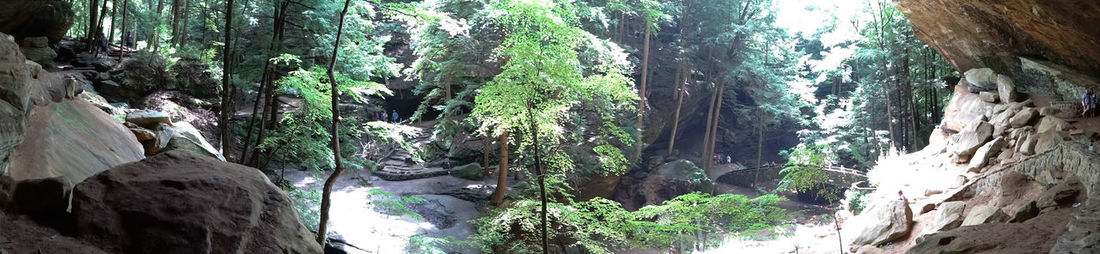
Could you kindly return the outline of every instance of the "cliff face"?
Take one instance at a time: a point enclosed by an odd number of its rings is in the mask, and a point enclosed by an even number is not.
[[[959,72],[974,68],[989,67],[1000,73],[1018,73],[1020,62],[1019,57],[1040,58],[1086,72],[1100,72],[1100,31],[1097,27],[1100,22],[1100,1],[1062,0],[990,0],[954,1],[944,0],[894,0],[898,8],[908,16],[918,37],[942,54]]]

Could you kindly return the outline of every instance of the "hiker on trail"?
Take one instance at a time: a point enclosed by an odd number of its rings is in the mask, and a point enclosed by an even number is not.
[[[728,164],[732,163],[732,157],[729,155],[727,155],[725,159],[726,159],[726,163]]]
[[[1095,115],[1096,97],[1094,93],[1089,88],[1085,88],[1085,92],[1082,96],[1082,102],[1083,110],[1081,115],[1084,117],[1094,117]]]
[[[107,52],[108,48],[108,42],[106,36],[101,32],[100,31],[98,35],[99,39],[99,47],[102,52]]]
[[[398,123],[399,121],[399,116],[397,110],[394,110],[392,113],[392,120],[394,123]]]
[[[906,198],[901,190],[898,191],[899,199],[907,204],[909,203],[908,199]]]
[[[380,120],[384,122],[387,122],[388,112],[387,110],[383,110],[383,113],[382,111]]]

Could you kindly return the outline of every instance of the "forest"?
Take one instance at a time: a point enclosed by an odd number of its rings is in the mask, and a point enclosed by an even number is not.
[[[322,246],[352,253],[726,253],[731,246],[781,237],[786,229],[811,221],[831,225],[836,209],[860,213],[864,191],[826,171],[862,177],[885,157],[922,150],[937,131],[960,74],[936,51],[918,38],[907,16],[888,0],[805,1],[796,0],[64,0],[72,11],[72,25],[61,40],[61,56],[68,47],[74,61],[111,62],[111,82],[94,81],[94,89],[117,111],[107,112],[121,119],[137,108],[160,110],[191,123],[228,162],[256,168],[289,195],[299,218]],[[47,70],[74,69],[60,60]]]

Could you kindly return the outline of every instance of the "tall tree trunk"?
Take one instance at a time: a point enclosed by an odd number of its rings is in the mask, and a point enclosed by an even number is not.
[[[86,32],[86,36],[85,41],[89,46],[94,48],[95,37],[97,36],[96,32],[97,26],[96,28],[97,22],[98,8],[99,4],[98,0],[90,0],[88,7],[88,28]]]
[[[718,92],[713,93],[708,105],[707,121],[704,128],[705,132],[702,144],[703,144],[703,149],[701,155],[701,159],[700,163],[706,173],[711,171],[707,168],[709,164],[708,161],[713,161],[713,156],[709,154],[709,147],[706,145],[709,141],[712,134],[710,128],[711,125],[714,120],[713,117],[714,105],[718,96]]]
[[[724,82],[719,85],[718,96],[716,102],[715,112],[713,117],[714,121],[711,127],[709,127],[711,130],[710,140],[705,144],[708,148],[709,146],[710,156],[713,156],[715,154],[716,142],[718,135],[718,128],[720,121],[721,111],[723,103],[724,91]],[[714,160],[708,160],[707,175],[712,175],[714,168]]]
[[[119,8],[117,0],[116,1],[112,3],[110,18],[110,20],[109,18],[111,24],[109,28],[109,32],[107,34],[107,42],[108,44],[112,43],[114,37],[113,37],[118,21],[116,18],[117,10]]]
[[[505,132],[499,137],[500,149],[500,165],[496,189],[492,198],[492,204],[498,206],[503,203],[503,201],[507,187],[507,178],[509,158],[508,157],[508,139],[509,133]]]
[[[126,46],[128,42],[127,31],[128,13],[127,9],[129,0],[123,0],[122,9],[122,17],[123,15],[122,21],[121,32],[122,42],[120,45],[120,50],[117,63],[121,64],[124,56],[125,56],[127,47]]]
[[[230,63],[232,52],[232,42],[231,38],[232,26],[232,18],[233,0],[226,0],[225,11],[226,15],[225,19],[224,36],[223,61],[222,93],[220,119],[219,118],[221,150],[222,154],[228,154],[231,145],[229,124],[230,116],[234,110],[231,106],[231,76],[232,72]]]
[[[542,251],[545,254],[549,254],[548,247],[548,216],[546,186],[545,179],[546,175],[542,167],[541,154],[541,148],[539,140],[538,129],[537,123],[535,121],[533,109],[536,107],[533,99],[528,99],[527,106],[527,112],[529,121],[530,131],[533,140],[534,168],[538,178],[541,206],[541,229]]]
[[[644,132],[643,129],[645,111],[647,104],[646,93],[647,87],[648,67],[650,36],[651,32],[650,25],[651,25],[647,20],[645,31],[643,46],[642,74],[641,79],[641,88],[639,91],[640,100],[638,110],[637,124],[638,136],[634,158],[641,162],[641,154],[644,146],[643,137]]]
[[[159,51],[159,41],[160,39],[157,30],[159,27],[163,17],[158,15],[163,12],[164,0],[157,0],[157,11],[150,15],[154,15],[153,29],[151,30],[150,39],[149,41],[152,43],[153,52]],[[227,25],[225,33],[227,34],[226,38],[228,41],[228,35],[230,27]],[[230,19],[231,14],[227,12],[227,23]],[[233,0],[227,0],[230,4]],[[226,48],[228,48],[228,42],[226,42]],[[227,4],[228,7],[232,5]],[[223,67],[223,71],[224,69],[227,67]],[[228,60],[225,61],[228,62]]]
[[[760,168],[762,167],[762,160],[763,140],[765,128],[764,129],[765,123],[764,114],[757,112],[757,129],[758,135],[757,154],[756,165],[757,169],[754,175],[753,181],[750,187],[755,187],[755,183],[756,184],[759,177]]]
[[[673,121],[673,127],[670,133],[669,142],[667,153],[669,156],[673,155],[674,148],[678,130],[678,125],[680,117],[680,111],[683,99],[683,92],[686,81],[690,75],[686,75],[683,67],[684,63],[677,63],[677,67],[675,75],[674,92],[674,98],[676,99],[677,103]]]
[[[323,189],[318,230],[317,241],[323,246],[325,243],[327,235],[327,223],[329,219],[329,212],[331,204],[331,190],[334,184],[344,170],[340,154],[339,139],[339,134],[340,112],[338,105],[339,92],[336,79],[334,73],[335,61],[336,61],[341,40],[344,22],[351,0],[345,0],[345,4],[340,16],[335,44],[328,66],[327,73],[331,87],[332,124],[331,129],[332,140],[331,145],[335,162],[335,167],[334,171],[325,182]]]
[[[277,52],[280,38],[283,17],[287,1],[277,2],[273,4],[274,10],[272,36],[264,61],[260,87],[253,104],[252,114],[247,127],[247,133],[244,146],[243,146],[239,160],[242,164],[246,163],[256,166],[249,157],[250,145],[255,123],[257,119],[256,115],[260,108],[261,103],[267,103],[262,99],[266,98],[266,94],[268,87],[273,83],[273,76],[270,60]],[[257,148],[263,140],[262,134],[258,134],[258,138],[256,142]],[[259,133],[263,133],[264,121],[262,117],[261,120]],[[252,151],[251,155],[254,157],[258,154],[258,151]],[[263,112],[259,112],[263,117],[266,110],[266,106]]]

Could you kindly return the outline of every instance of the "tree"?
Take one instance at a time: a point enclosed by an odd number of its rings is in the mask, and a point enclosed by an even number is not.
[[[329,211],[331,204],[331,191],[334,184],[344,170],[343,163],[340,155],[339,136],[340,111],[338,106],[339,100],[339,91],[337,85],[337,80],[334,73],[335,64],[338,54],[344,26],[344,20],[351,2],[351,0],[345,0],[344,6],[340,15],[336,37],[331,56],[326,73],[331,86],[331,102],[332,118],[331,133],[332,137],[331,146],[335,164],[334,171],[325,182],[323,187],[320,219],[318,228],[317,239],[318,243],[324,246],[327,235],[327,225]]]
[[[481,89],[475,100],[474,117],[481,121],[480,131],[489,136],[501,136],[510,131],[515,131],[522,135],[519,147],[534,156],[533,168],[538,180],[540,202],[542,251],[548,253],[547,220],[547,171],[544,167],[543,153],[563,138],[562,126],[571,107],[577,102],[600,97],[619,102],[631,102],[638,97],[626,86],[628,82],[622,71],[605,63],[597,68],[598,72],[586,77],[576,67],[580,63],[576,49],[579,42],[587,38],[586,33],[576,27],[571,4],[554,2],[547,0],[521,1],[512,0],[493,3],[493,8],[503,12],[497,19],[498,25],[505,30],[504,40],[499,49],[499,57],[507,60],[500,73]],[[551,154],[547,164],[556,168],[569,163],[567,157]]]
[[[230,122],[230,117],[234,110],[232,106],[232,87],[231,83],[232,77],[231,63],[232,47],[232,38],[233,0],[226,0],[225,9],[224,43],[222,65],[223,71],[222,80],[221,109],[219,121],[221,149],[222,154],[229,154],[231,145]]]

